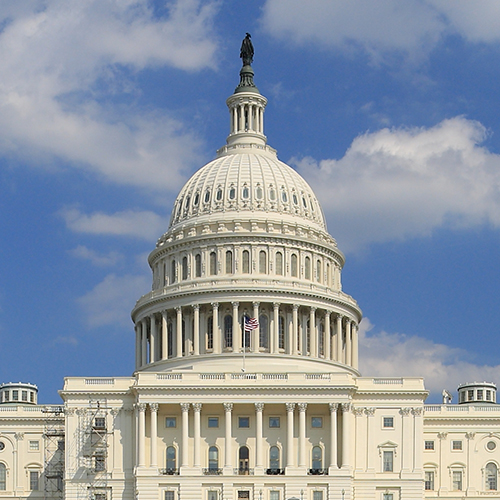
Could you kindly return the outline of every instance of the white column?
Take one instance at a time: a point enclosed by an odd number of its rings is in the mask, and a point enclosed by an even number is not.
[[[298,403],[299,413],[299,467],[306,467],[306,417],[307,403]]]
[[[318,336],[316,326],[316,318],[315,316],[316,308],[312,307],[310,309],[309,321],[310,325],[310,357],[318,357]]]
[[[358,359],[358,325],[357,325],[353,323],[351,328],[352,344],[352,367],[356,369],[358,369],[359,360]]]
[[[263,432],[263,413],[264,403],[258,402],[260,403],[255,403],[256,417],[256,467],[263,467],[262,454]]]
[[[145,467],[145,419],[146,403],[138,403],[136,405],[138,420],[138,433],[137,437],[138,455],[138,467]]]
[[[367,421],[365,417],[365,409],[362,407],[353,407],[352,411],[355,417],[355,427],[353,433],[355,437],[355,453],[353,459],[353,466],[356,471],[360,472],[364,471],[366,461],[365,457],[366,453],[366,444],[361,436],[367,436]]]
[[[293,441],[294,429],[294,415],[295,403],[286,403],[287,419],[287,446],[286,463],[286,467],[295,467],[294,452],[294,445]]]
[[[168,337],[167,339],[168,332],[167,311],[165,310],[163,311],[162,312],[162,351],[161,355],[162,359],[167,359],[168,357]]]
[[[414,440],[412,434],[412,420],[410,417],[411,408],[401,408],[399,413],[402,417],[402,442],[401,465],[401,472],[410,472],[412,467],[412,449],[414,445]]]
[[[343,341],[342,320],[342,316],[338,314],[336,323],[337,345],[337,361],[341,363],[343,362]]]
[[[200,329],[199,308],[200,308],[199,304],[194,304],[193,306],[193,355],[200,355]]]
[[[325,313],[324,324],[324,332],[325,354],[325,359],[330,361],[331,357],[331,339],[330,316],[330,311],[326,311]]]
[[[350,444],[352,436],[351,429],[351,403],[341,403],[342,417],[342,468],[345,469],[345,468],[349,469],[351,465],[351,459]]]
[[[156,360],[157,338],[156,318],[154,314],[153,313],[150,317],[150,333],[151,331],[150,340],[150,363],[154,363]]]
[[[221,353],[221,337],[219,329],[219,304],[220,303],[216,302],[211,303],[213,316],[212,315],[213,327],[213,354],[217,354]]]
[[[157,428],[158,430],[157,418],[159,406],[157,403],[149,403],[150,413],[150,426],[151,430],[150,463],[150,468],[157,468],[158,465],[157,460]]]
[[[350,366],[352,366],[352,347],[351,330],[352,322],[351,320],[347,320],[346,325],[346,354],[345,363]]]
[[[182,357],[182,308],[180,307],[176,307],[176,356],[178,357]]]
[[[147,364],[147,325],[145,317],[141,322],[142,337],[141,344],[141,366],[146,366]]]
[[[338,403],[329,403],[330,417],[330,462],[329,466],[335,469],[338,468],[337,449],[337,417]]]
[[[188,451],[189,447],[188,443],[189,435],[189,403],[181,403],[182,421],[182,427],[181,460],[181,467],[187,467],[189,463],[188,458]]]
[[[418,472],[422,471],[423,467],[423,444],[424,440],[423,425],[423,415],[422,417],[423,409],[421,408],[413,408],[412,413],[414,417],[414,429],[415,435],[414,439],[415,443],[414,448],[414,472]],[[471,433],[472,435],[475,433]]]
[[[201,415],[202,403],[193,403],[192,405],[194,412],[194,464],[193,462],[194,467],[201,467],[201,452],[200,454],[201,446]]]
[[[292,314],[292,335],[291,333],[292,341],[292,351],[293,355],[297,355],[298,353],[298,347],[297,349],[298,343],[298,310],[299,306],[296,304],[293,305]]]
[[[141,364],[141,328],[140,323],[136,323],[135,326],[136,337],[135,356],[135,369],[137,370],[140,368]]]
[[[252,334],[253,338],[252,347],[253,352],[259,352],[259,348],[260,342],[259,338],[260,336],[260,328],[257,328],[253,330]],[[259,302],[254,302],[253,305],[253,317],[259,320]]]
[[[366,442],[369,443],[374,439],[376,433],[375,426],[375,420],[374,416],[375,412],[375,407],[369,407],[364,410],[367,416],[367,438]],[[366,465],[367,472],[375,472],[375,462],[376,458],[373,453],[367,453],[367,467]]]
[[[272,352],[276,354],[277,353],[279,353],[279,310],[280,304],[275,302],[274,304],[273,302],[273,333]]]
[[[239,302],[232,302],[232,317],[233,325],[232,323],[233,345],[233,352],[239,353],[242,347],[241,330],[239,322]]]
[[[286,337],[287,349],[286,353],[290,355],[293,354],[293,316],[291,312],[290,308],[287,308],[287,312],[286,317],[287,326]]]
[[[225,414],[225,448],[224,465],[228,472],[233,472],[231,471],[228,470],[232,468],[232,422],[231,420],[233,407],[233,403],[223,403]]]
[[[248,127],[249,131],[255,130],[254,129],[253,110],[255,108],[251,105],[248,105]]]

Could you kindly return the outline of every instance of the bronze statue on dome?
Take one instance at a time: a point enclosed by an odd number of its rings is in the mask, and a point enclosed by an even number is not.
[[[240,51],[240,57],[243,62],[243,66],[249,65],[253,62],[254,50],[252,42],[250,33],[246,33],[246,37],[243,39]]]

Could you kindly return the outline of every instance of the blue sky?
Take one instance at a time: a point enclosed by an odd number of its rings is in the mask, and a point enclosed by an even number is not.
[[[229,123],[225,100],[238,84],[240,42],[249,30],[256,50],[254,65],[256,84],[269,101],[265,119],[266,135],[281,159],[296,168],[316,190],[327,216],[329,229],[348,259],[343,274],[343,289],[357,299],[365,315],[361,328],[361,369],[364,375],[390,376],[423,375],[432,394],[429,401],[439,401],[443,387],[455,392],[457,384],[478,379],[500,383],[498,348],[500,269],[500,118],[497,87],[500,80],[500,3],[496,1],[438,0],[319,1],[267,0],[248,2],[224,1],[60,0],[1,1],[0,12],[0,380],[37,383],[42,403],[57,402],[64,376],[130,375],[133,368],[134,332],[129,313],[136,299],[151,288],[146,256],[167,227],[172,203],[184,182],[225,143]]]

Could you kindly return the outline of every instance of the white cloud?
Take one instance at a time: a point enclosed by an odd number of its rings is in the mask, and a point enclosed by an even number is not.
[[[90,291],[78,300],[87,318],[87,323],[90,327],[113,326],[118,326],[130,329],[132,324],[130,317],[130,313],[138,297],[138,293],[146,293],[151,287],[151,283],[148,277],[140,275],[130,275],[118,276],[110,274]]]
[[[151,211],[138,211],[128,210],[110,215],[100,212],[96,212],[90,215],[83,214],[77,208],[61,210],[61,214],[65,220],[68,227],[76,232],[103,235],[126,236],[141,238],[148,240],[154,240],[166,231],[168,226],[168,221],[164,218]],[[89,252],[80,251],[78,256],[81,256],[85,253],[89,259]]]
[[[73,166],[94,171],[115,182],[176,190],[184,177],[183,171],[197,160],[199,141],[184,129],[182,124],[167,114],[139,112],[131,106],[120,108],[101,104],[103,95],[124,90],[129,83],[123,79],[123,67],[137,72],[146,67],[167,65],[188,71],[214,66],[215,43],[212,39],[211,27],[215,10],[213,1],[202,4],[195,0],[173,2],[167,16],[155,19],[147,0],[90,0],[83,2],[68,2],[64,0],[41,0],[26,3],[22,8],[17,6],[20,2],[3,2],[0,6],[0,22],[4,27],[0,34],[0,154],[26,159],[34,164],[51,163],[55,157]],[[97,83],[105,80],[106,87]]]
[[[380,377],[398,377],[413,376],[424,377],[425,387],[432,392],[435,402],[443,389],[449,390],[454,396],[456,402],[456,389],[459,384],[476,381],[495,381],[498,377],[500,365],[495,366],[474,364],[470,360],[470,353],[465,350],[451,347],[417,336],[408,336],[404,334],[383,332],[369,334],[373,327],[368,318],[364,318],[360,324],[359,336],[360,356],[360,368],[362,375]]]
[[[419,59],[431,50],[445,34],[459,34],[470,41],[491,43],[500,41],[500,34],[498,20],[500,16],[500,6],[497,0],[486,0],[479,3],[466,0],[404,0],[380,0],[376,2],[363,0],[310,0],[306,2],[299,0],[267,0],[264,7],[262,22],[266,31],[292,44],[302,45],[310,43],[329,48],[335,48],[347,51],[362,49],[375,61],[387,60],[389,53],[399,52],[414,59]]]
[[[102,267],[106,267],[113,266],[124,259],[124,256],[118,252],[112,251],[107,254],[101,254],[83,245],[79,245],[74,249],[70,251],[71,255],[77,258],[90,261],[94,266]]]
[[[429,235],[437,228],[444,226],[469,227],[487,222],[500,227],[500,156],[492,153],[480,145],[486,136],[486,131],[480,123],[457,117],[442,122],[431,128],[413,128],[385,129],[357,137],[341,160],[327,159],[318,162],[310,158],[291,161],[309,181],[321,201],[329,222],[330,231],[345,251],[356,251],[371,243],[398,240]]]

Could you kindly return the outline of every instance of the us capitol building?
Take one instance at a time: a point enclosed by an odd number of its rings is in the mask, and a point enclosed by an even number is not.
[[[362,315],[357,302],[342,290],[341,273],[345,258],[327,229],[324,215],[314,192],[299,174],[279,159],[264,135],[264,112],[267,101],[254,84],[252,66],[253,49],[248,34],[242,46],[243,65],[238,86],[227,100],[231,125],[226,145],[219,149],[215,159],[196,172],[186,183],[175,201],[168,231],[160,237],[148,260],[152,271],[152,290],[138,300],[131,314],[135,327],[135,371],[131,377],[101,378],[65,378],[61,405],[37,406],[37,386],[12,382],[0,385],[0,499],[131,500],[414,500],[426,498],[469,499],[499,498],[498,471],[500,464],[500,405],[496,404],[496,385],[484,382],[460,385],[458,404],[451,404],[446,393],[443,404],[424,406],[427,393],[422,378],[377,378],[361,376],[358,365],[358,328]]]

